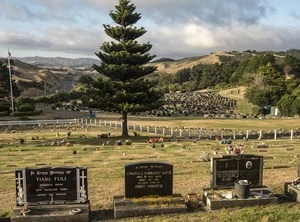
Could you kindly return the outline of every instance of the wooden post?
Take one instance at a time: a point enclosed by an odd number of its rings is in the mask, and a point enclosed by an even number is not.
[[[291,138],[289,139],[293,140],[293,128],[291,131]]]
[[[274,140],[277,140],[277,130],[275,128],[274,133]]]
[[[234,128],[233,130],[233,138],[235,141],[236,137],[236,133]]]

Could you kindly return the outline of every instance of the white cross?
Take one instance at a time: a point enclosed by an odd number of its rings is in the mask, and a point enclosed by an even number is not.
[[[23,172],[18,172],[17,175],[17,179],[16,177],[17,183],[20,187],[21,185],[21,181],[25,180],[24,179],[24,178],[20,176],[23,176]]]
[[[85,174],[84,175],[85,171],[84,170],[80,171],[83,173],[78,177],[81,179],[81,183],[83,184],[80,184],[84,187],[85,186],[84,179],[87,178]]]

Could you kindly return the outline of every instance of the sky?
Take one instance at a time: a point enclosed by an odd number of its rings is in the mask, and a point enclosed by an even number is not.
[[[153,46],[150,53],[158,58],[171,58],[176,59],[207,54],[219,51],[239,51],[250,50],[263,51],[267,50],[284,51],[291,49],[300,49],[300,0],[295,0],[130,0],[136,7],[136,12],[141,13],[142,18],[133,26],[144,27],[147,31],[142,37],[138,38],[139,43],[150,42]],[[106,41],[113,41],[104,32],[103,24],[115,25],[109,15],[110,10],[114,10],[119,0],[0,0],[0,57],[8,57],[8,48],[12,56],[17,57],[33,56],[79,58],[96,58],[95,53],[100,51],[99,47]]]

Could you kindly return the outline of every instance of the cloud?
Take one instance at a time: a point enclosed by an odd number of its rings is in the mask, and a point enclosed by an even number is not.
[[[300,29],[296,26],[279,27],[275,24],[270,26],[263,23],[276,10],[265,0],[175,0],[132,0],[137,12],[142,13],[142,18],[136,25],[137,27],[144,26],[148,32],[138,40],[142,42],[150,42],[153,46],[151,53],[161,57],[181,58],[183,57],[201,55],[215,51],[226,50],[224,51],[253,49],[258,50],[271,50],[297,48],[300,40]],[[112,41],[104,33],[102,24],[114,24],[108,14],[110,10],[114,10],[118,0],[50,0],[5,0],[1,7],[0,17],[2,21],[0,25],[0,47],[7,46],[17,49],[30,51],[39,50],[47,52],[54,52],[75,53],[76,55],[93,56],[95,52],[99,51],[99,46],[105,41]],[[296,12],[291,12],[292,17],[300,19],[300,15]]]
[[[239,21],[240,23],[251,24],[257,23],[260,19],[264,17],[269,13],[273,11],[273,8],[269,5],[267,1],[263,0],[250,1],[248,0],[193,0],[183,1],[185,0],[177,1],[172,0],[156,1],[140,0],[136,2],[137,10],[142,10],[143,13],[160,24],[162,23],[171,24],[187,20],[193,17],[201,21],[206,23],[220,26],[221,25],[230,25],[234,21]]]

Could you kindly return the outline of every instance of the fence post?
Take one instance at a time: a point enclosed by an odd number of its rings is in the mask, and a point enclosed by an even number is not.
[[[259,138],[262,139],[262,130],[260,130],[259,133]]]
[[[171,137],[175,136],[174,135],[174,130],[175,129],[171,128]]]
[[[202,135],[201,129],[199,129],[198,133],[198,137],[200,140],[201,137],[201,133]]]
[[[293,128],[291,131],[291,138],[289,139],[293,140]]]
[[[234,128],[233,130],[233,140],[237,139],[236,138],[236,133]]]
[[[179,136],[182,137],[182,129],[180,129],[179,132]]]
[[[247,130],[246,133],[246,139],[250,138],[249,137],[249,130]]]
[[[133,125],[133,129],[135,132],[136,128],[136,124]]]
[[[163,126],[162,133],[164,137],[165,134],[165,128]]]
[[[274,140],[277,140],[277,130],[275,128],[274,133]]]

